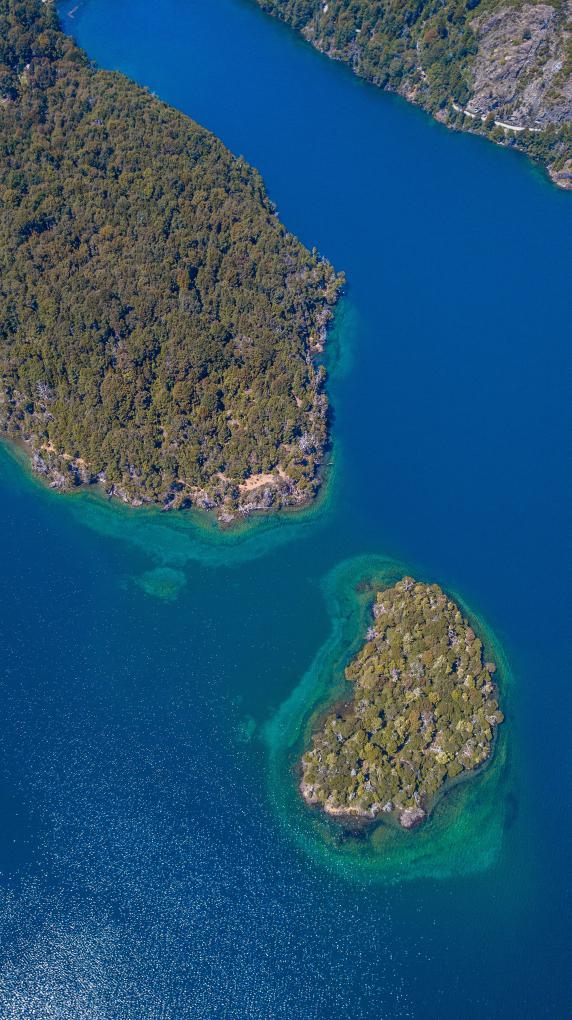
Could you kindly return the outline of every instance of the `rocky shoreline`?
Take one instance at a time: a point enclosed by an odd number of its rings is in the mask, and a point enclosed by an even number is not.
[[[273,475],[252,476],[244,482],[233,485],[222,479],[218,492],[211,493],[182,483],[165,494],[164,502],[160,503],[147,497],[135,495],[119,485],[109,482],[104,473],[94,474],[82,458],[77,458],[38,446],[32,436],[16,436],[5,432],[4,439],[23,453],[31,471],[49,488],[63,494],[89,488],[99,491],[105,498],[117,500],[132,508],[157,507],[164,512],[195,509],[214,514],[220,525],[226,526],[256,514],[301,509],[310,505],[322,486],[325,468],[326,450],[316,472],[312,495],[295,484],[289,477],[279,470]]]
[[[429,811],[420,805],[412,808],[400,808],[391,801],[386,802],[383,806],[377,805],[368,810],[363,809],[358,806],[348,806],[342,807],[329,800],[321,803],[315,792],[314,787],[307,783],[302,779],[299,785],[300,792],[307,805],[314,807],[320,807],[324,813],[341,822],[351,822],[356,819],[363,823],[371,823],[383,816],[390,822],[397,818],[399,825],[407,830],[417,827],[427,818]]]

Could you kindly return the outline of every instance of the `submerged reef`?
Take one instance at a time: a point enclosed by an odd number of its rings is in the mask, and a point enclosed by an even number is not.
[[[494,679],[495,664],[484,660],[483,645],[456,604],[436,584],[426,585],[406,576],[391,587],[377,591],[373,607],[373,619],[364,645],[346,668],[346,679],[353,684],[353,699],[330,708],[313,735],[311,746],[302,757],[300,790],[307,803],[320,806],[328,815],[372,820],[379,816],[398,821],[403,828],[411,828],[424,821],[445,785],[481,767],[491,755],[497,727],[503,720]]]

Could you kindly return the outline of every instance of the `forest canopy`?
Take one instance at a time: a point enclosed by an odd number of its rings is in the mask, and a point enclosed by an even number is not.
[[[318,805],[331,815],[363,818],[396,817],[405,829],[424,821],[443,785],[481,767],[491,755],[496,728],[503,720],[494,679],[495,663],[485,661],[482,643],[456,605],[437,584],[425,585],[407,576],[392,587],[377,592],[373,607],[373,620],[364,644],[345,671],[353,688],[351,700],[329,710],[312,736],[312,744],[302,759],[301,793],[308,803]]]
[[[328,263],[306,249],[281,224],[256,171],[230,153],[217,138],[120,74],[94,69],[83,52],[61,29],[53,6],[39,0],[0,0],[0,425],[7,436],[28,439],[36,468],[61,488],[96,479],[131,502],[151,500],[171,507],[191,503],[233,510],[303,502],[315,495],[328,435],[328,411],[323,369],[317,359],[341,282]]]

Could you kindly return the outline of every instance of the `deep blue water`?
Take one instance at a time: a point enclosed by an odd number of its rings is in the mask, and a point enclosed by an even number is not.
[[[341,363],[331,381],[337,466],[330,498],[313,520],[264,525],[242,540],[217,540],[172,521],[45,493],[2,452],[0,468],[2,726],[0,748],[1,1018],[114,1020],[393,1018],[569,1017],[572,818],[570,619],[570,361],[572,196],[560,193],[522,157],[433,124],[423,113],[358,81],[243,0],[89,0],[65,25],[100,65],[126,72],[209,128],[259,169],[286,225],[347,273],[349,286],[340,324]],[[511,814],[497,859],[486,871],[386,885],[349,883],[303,853],[276,820],[267,796],[267,762],[259,729],[293,690],[328,634],[329,622],[321,581],[340,561],[362,554],[386,554],[464,596],[501,638],[515,679],[509,714]],[[181,589],[170,600],[149,593],[149,570],[174,569]]]

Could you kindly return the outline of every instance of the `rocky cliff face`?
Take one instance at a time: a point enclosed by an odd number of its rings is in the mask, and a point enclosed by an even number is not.
[[[558,9],[552,5],[527,3],[522,6],[509,6],[481,15],[473,20],[471,27],[478,41],[478,49],[471,68],[472,94],[467,109],[479,115],[494,114],[496,119],[524,127],[542,129],[552,124],[560,125],[572,119],[572,2],[567,2]]]

